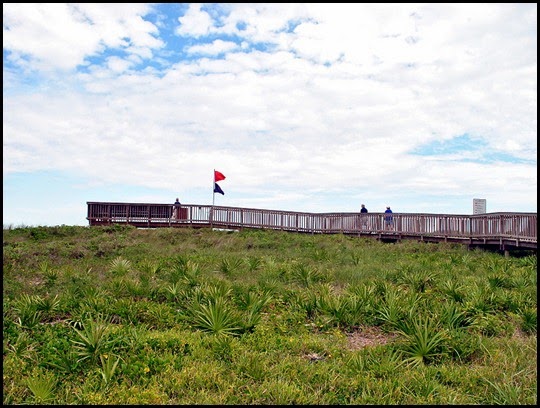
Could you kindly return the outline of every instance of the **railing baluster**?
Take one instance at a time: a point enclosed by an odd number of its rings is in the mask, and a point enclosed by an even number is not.
[[[310,233],[336,233],[360,235],[372,235],[376,237],[395,240],[405,238],[436,241],[452,241],[470,244],[475,241],[492,242],[513,242],[517,245],[537,248],[537,213],[497,213],[468,215],[420,214],[394,213],[394,229],[389,231],[384,229],[384,213],[371,213],[367,215],[365,225],[363,219],[359,219],[357,213],[329,213],[315,214],[285,211],[201,205],[183,205],[181,218],[171,223],[170,204],[141,204],[94,202],[88,202],[87,219],[91,225],[128,224],[141,227],[196,227],[215,226],[219,228],[257,228]]]

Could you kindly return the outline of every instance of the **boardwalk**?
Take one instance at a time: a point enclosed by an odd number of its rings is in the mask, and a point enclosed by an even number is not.
[[[384,213],[312,213],[233,207],[188,204],[182,206],[177,217],[173,217],[172,205],[166,204],[101,202],[87,202],[88,208],[87,219],[91,226],[101,225],[122,224],[145,228],[180,227],[238,229],[250,228],[259,229],[270,229],[313,234],[340,234],[371,237],[384,241],[398,241],[404,239],[412,239],[428,242],[455,242],[475,246],[495,247],[504,251],[516,249],[537,249],[537,213],[490,213],[475,215],[434,214],[414,213],[393,213],[393,224],[389,227],[384,224]]]

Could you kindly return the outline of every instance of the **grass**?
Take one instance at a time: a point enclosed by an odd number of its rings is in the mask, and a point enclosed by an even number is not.
[[[413,242],[387,244],[371,239],[333,235],[314,235],[252,230],[230,233],[205,229],[168,229],[142,230],[114,225],[107,227],[4,227],[3,281],[3,405],[36,404],[88,405],[123,404],[216,404],[229,405],[260,404],[343,405],[424,404],[531,405],[537,403],[537,256],[509,257],[456,245]]]

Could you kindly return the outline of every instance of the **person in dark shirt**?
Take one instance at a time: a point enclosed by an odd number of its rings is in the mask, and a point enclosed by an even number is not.
[[[385,218],[384,216],[385,224],[385,228],[388,229],[393,229],[393,218],[392,211],[390,207],[391,206],[387,206],[385,212]]]
[[[367,217],[363,214],[367,214],[368,212],[367,207],[366,209],[365,204],[361,204],[361,208],[360,213],[362,214],[361,217],[361,223],[362,229],[366,228],[367,224]]]
[[[173,211],[173,219],[178,219],[179,217],[179,211],[181,207],[181,202],[180,204],[179,198],[176,198],[176,200],[174,204]]]

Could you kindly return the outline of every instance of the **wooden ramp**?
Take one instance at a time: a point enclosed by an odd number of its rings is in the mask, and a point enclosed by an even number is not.
[[[384,213],[309,213],[235,207],[183,204],[177,215],[173,211],[173,205],[169,204],[100,202],[87,202],[88,207],[87,218],[90,226],[120,224],[130,225],[140,228],[178,228],[182,227],[203,228],[207,227],[214,228],[238,230],[246,228],[279,230],[292,232],[316,234],[342,234],[369,237],[388,242],[410,239],[427,242],[448,242],[465,244],[469,246],[494,247],[502,251],[521,249],[537,250],[537,213],[491,213],[472,215],[410,213],[392,213],[392,223],[386,222]]]

